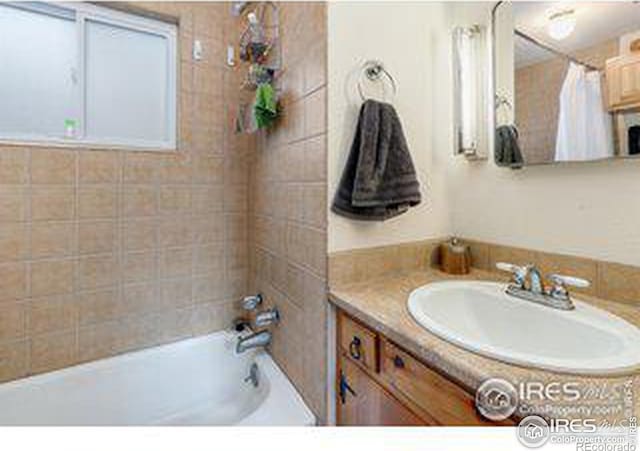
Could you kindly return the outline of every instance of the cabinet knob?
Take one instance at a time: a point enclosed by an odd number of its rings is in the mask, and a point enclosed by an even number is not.
[[[403,360],[400,356],[396,355],[393,360],[394,365],[396,368],[400,368],[400,369],[405,367],[405,364]]]
[[[354,336],[349,346],[349,353],[352,358],[356,360],[360,360],[361,356],[362,358],[361,351],[361,341],[358,336]]]

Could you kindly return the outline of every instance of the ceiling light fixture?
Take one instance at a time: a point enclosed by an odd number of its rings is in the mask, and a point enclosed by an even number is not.
[[[561,40],[566,38],[574,31],[576,24],[576,19],[574,10],[565,10],[561,11],[552,12],[548,17],[549,22],[548,25],[548,33],[554,40]]]

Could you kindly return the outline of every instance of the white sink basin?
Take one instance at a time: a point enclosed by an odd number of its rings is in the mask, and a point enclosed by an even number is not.
[[[640,329],[617,316],[574,299],[575,310],[564,311],[522,300],[505,294],[505,285],[491,282],[469,281],[453,281],[429,284],[413,291],[408,299],[408,308],[414,319],[427,330],[448,341],[468,350],[503,361],[520,365],[570,373],[596,375],[628,372],[640,368]]]

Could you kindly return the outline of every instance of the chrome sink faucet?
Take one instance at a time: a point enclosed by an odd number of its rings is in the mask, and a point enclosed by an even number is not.
[[[543,283],[543,278],[540,272],[534,265],[530,264],[522,266],[500,262],[495,265],[500,270],[512,273],[513,277],[511,283],[507,286],[506,293],[509,295],[554,308],[565,310],[573,310],[575,307],[570,297],[567,286],[585,288],[590,286],[590,282],[584,279],[556,274],[552,274],[547,277],[553,284],[550,289],[546,290]]]

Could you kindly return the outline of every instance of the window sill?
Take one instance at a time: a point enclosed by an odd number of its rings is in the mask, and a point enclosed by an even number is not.
[[[68,140],[54,140],[46,141],[11,139],[0,139],[0,146],[21,147],[54,148],[64,149],[96,151],[105,150],[121,151],[142,152],[165,153],[176,153],[179,151],[178,146],[149,146],[118,144],[104,144],[85,142],[76,142]]]

